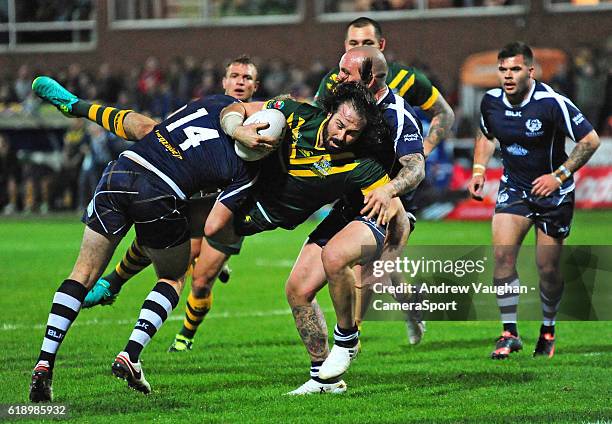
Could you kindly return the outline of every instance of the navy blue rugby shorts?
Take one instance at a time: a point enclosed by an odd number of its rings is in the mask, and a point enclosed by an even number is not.
[[[127,158],[122,157],[108,164],[96,188],[94,195],[82,217],[82,221],[95,232],[105,235],[125,236],[131,226],[135,225],[136,237],[141,245],[156,249],[170,248],[181,244],[190,239],[188,202],[180,199],[166,183],[154,174]]]
[[[359,211],[362,207],[361,203],[357,208],[346,203],[343,198],[333,205],[332,209],[327,216],[309,235],[308,239],[308,243],[314,243],[323,248],[331,238],[345,227],[349,223],[354,220],[365,223],[371,230],[379,245],[382,246],[386,233],[386,227],[377,226],[376,221],[369,220],[364,216],[359,216]],[[410,222],[411,232],[414,230],[416,219],[412,213],[407,212],[408,218]]]
[[[562,194],[558,191],[550,196],[544,197],[537,197],[506,182],[501,181],[496,202],[495,213],[505,213],[523,216],[532,220],[537,228],[541,230],[546,234],[554,238],[563,239],[569,237],[574,208],[574,191],[570,191]]]

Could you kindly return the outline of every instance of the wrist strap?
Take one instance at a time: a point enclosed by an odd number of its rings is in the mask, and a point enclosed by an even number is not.
[[[226,134],[233,138],[234,133],[237,128],[243,124],[244,120],[244,116],[238,112],[232,111],[224,115],[220,123],[223,130]]]
[[[474,163],[473,166],[473,170],[472,177],[479,176],[484,176],[484,172],[486,169],[486,167],[484,165],[476,163]]]
[[[561,182],[562,183],[566,180],[571,177],[572,173],[572,172],[567,169],[564,165],[560,165],[553,173]]]

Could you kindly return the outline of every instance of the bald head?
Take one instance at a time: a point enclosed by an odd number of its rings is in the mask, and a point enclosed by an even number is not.
[[[383,54],[379,49],[369,46],[359,46],[347,51],[342,57],[339,64],[340,72],[338,77],[341,82],[348,81],[360,81],[375,92],[384,87],[388,71],[387,63]]]

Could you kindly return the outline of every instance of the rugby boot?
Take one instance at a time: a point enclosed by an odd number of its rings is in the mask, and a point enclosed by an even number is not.
[[[509,357],[510,353],[520,351],[522,348],[522,343],[519,337],[512,335],[509,331],[504,331],[501,336],[497,339],[496,344],[495,350],[491,354],[491,359],[505,359]]]
[[[84,300],[82,307],[85,308],[90,308],[97,305],[111,305],[115,301],[117,296],[119,292],[113,293],[110,282],[104,279],[105,278],[100,278],[90,290],[87,294]]]
[[[310,379],[305,383],[298,388],[290,392],[286,393],[286,395],[299,395],[322,394],[339,394],[347,392],[347,387],[346,383],[342,380],[334,383],[324,383],[318,382],[314,379]]]
[[[67,90],[53,78],[46,76],[39,76],[32,82],[32,89],[35,94],[53,105],[66,116],[71,117],[75,117],[72,114],[72,106],[79,101],[79,98]]]
[[[49,368],[50,367],[41,364],[37,364],[32,373],[29,396],[30,401],[35,403],[42,402],[50,402],[53,400],[52,379],[52,373]]]
[[[552,358],[554,354],[555,350],[555,336],[549,333],[545,333],[540,335],[538,341],[537,341],[535,349],[533,353],[533,357],[542,356],[546,356]]]
[[[148,394],[152,391],[150,385],[145,378],[140,361],[132,363],[127,352],[120,352],[113,363],[111,368],[112,372],[116,377],[127,381],[129,387],[144,394]]]

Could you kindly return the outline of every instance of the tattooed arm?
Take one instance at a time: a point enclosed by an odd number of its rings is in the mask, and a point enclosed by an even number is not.
[[[425,176],[425,161],[423,156],[418,153],[405,155],[398,160],[402,166],[402,167],[395,178],[388,183],[391,187],[391,193],[392,197],[400,196],[410,191],[415,189]]]
[[[431,119],[429,131],[423,142],[424,148],[424,154],[426,159],[432,151],[436,148],[439,143],[450,135],[452,126],[455,118],[453,110],[443,97],[441,93],[432,106],[428,109],[424,111]]]
[[[591,157],[600,145],[600,139],[594,130],[578,141],[578,142],[563,165],[557,170],[550,174],[543,175],[535,179],[532,183],[532,194],[540,196],[548,196],[558,189],[567,178],[583,166]],[[566,176],[561,170],[563,168],[570,172]]]
[[[578,142],[563,165],[571,172],[574,173],[584,165],[591,157],[600,145],[600,140],[596,132],[593,130],[580,140]]]
[[[386,224],[385,213],[391,204],[393,198],[404,194],[416,188],[425,176],[425,159],[419,152],[402,156],[399,160],[402,166],[396,177],[388,183],[383,186],[369,192],[364,199],[365,206],[360,213],[367,214],[368,218],[372,218],[378,215],[378,223]]]

